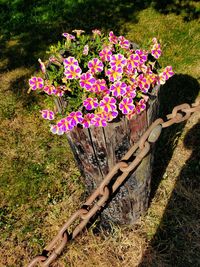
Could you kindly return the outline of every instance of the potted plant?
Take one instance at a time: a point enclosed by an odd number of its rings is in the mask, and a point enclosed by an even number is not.
[[[37,90],[50,96],[55,102],[57,107],[55,111],[47,109],[40,111],[43,118],[51,121],[50,129],[53,134],[61,135],[66,134],[82,174],[88,192],[90,192],[101,182],[104,177],[138,139],[156,117],[158,108],[158,100],[157,96],[160,84],[164,84],[173,74],[171,65],[161,69],[157,59],[161,56],[161,48],[156,38],[153,39],[149,50],[140,49],[122,35],[118,37],[111,31],[108,36],[97,30],[93,30],[91,34],[86,34],[81,30],[74,30],[72,34],[62,33],[64,39],[55,46],[51,46],[49,51],[50,57],[46,62],[39,61],[42,75],[31,77],[29,81],[30,90]],[[150,188],[152,158],[150,154],[124,184],[104,212],[105,216],[115,222],[128,224],[134,221],[147,208]]]

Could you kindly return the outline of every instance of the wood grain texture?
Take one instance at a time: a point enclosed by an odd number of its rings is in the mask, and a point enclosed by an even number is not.
[[[138,141],[141,136],[152,122],[157,118],[159,102],[158,104],[158,98],[154,97],[150,101],[147,110],[129,121],[124,118],[117,122],[110,122],[106,128],[98,127],[99,128],[92,127],[89,129],[75,128],[69,133],[67,135],[68,140],[79,168],[82,174],[83,181],[86,187],[87,193],[90,194],[101,182],[104,177],[113,167],[121,159],[134,143]],[[134,172],[129,175],[124,183],[117,192],[110,200],[108,204],[101,214],[103,224],[106,224],[110,221],[120,224],[132,224],[147,210],[148,206],[153,158],[153,154],[151,153],[145,157],[141,163]]]

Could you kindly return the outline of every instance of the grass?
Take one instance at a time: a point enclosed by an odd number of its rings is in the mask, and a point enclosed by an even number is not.
[[[50,241],[65,221],[84,201],[84,188],[80,181],[80,175],[76,167],[66,139],[62,137],[49,135],[48,127],[41,119],[38,111],[43,104],[40,96],[36,94],[27,95],[27,79],[33,72],[37,57],[42,56],[49,43],[53,42],[65,28],[85,28],[102,27],[106,30],[113,28],[120,33],[126,33],[127,37],[142,46],[146,45],[151,37],[157,36],[162,42],[164,52],[161,63],[165,65],[172,65],[177,74],[162,88],[160,116],[169,113],[174,105],[184,102],[193,102],[199,93],[199,65],[200,38],[198,21],[195,17],[199,8],[198,3],[190,1],[188,9],[181,0],[160,6],[158,2],[145,1],[141,4],[137,3],[133,4],[128,1],[98,1],[94,4],[89,1],[75,1],[71,9],[71,1],[66,1],[68,8],[64,8],[64,0],[55,5],[49,0],[49,10],[57,10],[49,13],[43,1],[34,9],[30,4],[26,8],[27,14],[13,17],[13,11],[19,12],[23,1],[14,1],[8,12],[15,24],[1,18],[5,31],[1,33],[0,92],[0,148],[1,203],[0,210],[1,222],[1,253],[0,266],[24,266]],[[62,255],[52,266],[131,266],[167,266],[200,266],[200,256],[199,198],[200,194],[199,181],[200,176],[199,131],[199,114],[195,114],[187,123],[172,127],[164,131],[157,147],[153,177],[151,203],[148,212],[136,225],[127,227],[111,226],[111,232],[101,231],[96,233],[94,225],[67,247]],[[178,2],[182,6],[180,14],[176,14]],[[8,7],[6,1],[1,1],[0,4]],[[85,6],[83,16],[78,15]],[[94,13],[95,8],[101,12]],[[75,19],[69,18],[70,13]]]

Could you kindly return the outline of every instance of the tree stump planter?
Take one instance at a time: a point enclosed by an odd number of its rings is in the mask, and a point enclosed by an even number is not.
[[[76,127],[66,135],[77,163],[79,169],[80,169],[87,193],[91,194],[117,162],[122,158],[134,143],[136,143],[149,126],[157,117],[159,104],[158,97],[156,97],[159,88],[158,86],[153,89],[153,100],[149,100],[147,109],[131,120],[124,118],[117,122],[110,122],[105,128],[101,127],[93,127],[88,129]],[[147,210],[148,206],[150,190],[151,175],[153,159],[153,153],[151,152],[145,157],[135,171],[128,176],[124,183],[110,200],[101,214],[103,223],[107,224],[110,220],[114,223],[128,225],[132,224]]]

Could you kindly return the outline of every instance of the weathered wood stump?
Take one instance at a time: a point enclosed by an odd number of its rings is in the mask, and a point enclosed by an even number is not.
[[[154,96],[154,99],[149,101],[147,110],[129,121],[125,117],[118,122],[110,122],[106,128],[100,127],[97,128],[93,127],[89,129],[76,128],[66,135],[82,175],[87,192],[89,194],[100,184],[103,179],[113,167],[121,159],[134,143],[138,141],[141,136],[152,122],[156,119],[158,108],[158,98]],[[149,200],[151,176],[153,157],[153,153],[149,153],[143,160],[134,172],[129,175],[124,183],[106,207],[102,213],[102,221],[110,221],[120,224],[131,224],[135,222],[147,209]],[[154,92],[158,90],[158,86],[154,91]]]

